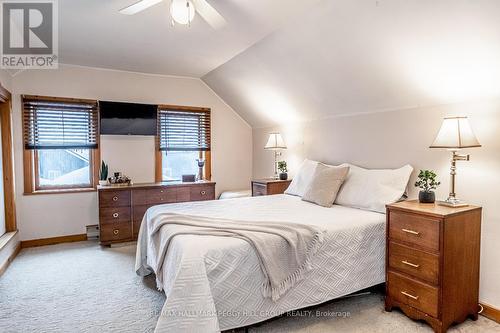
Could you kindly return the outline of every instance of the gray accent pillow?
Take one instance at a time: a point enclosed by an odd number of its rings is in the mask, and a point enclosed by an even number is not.
[[[328,166],[321,163],[318,163],[314,174],[311,181],[304,194],[302,200],[314,203],[326,207],[331,207],[333,204],[336,198],[340,188],[346,177],[349,171],[349,166]]]

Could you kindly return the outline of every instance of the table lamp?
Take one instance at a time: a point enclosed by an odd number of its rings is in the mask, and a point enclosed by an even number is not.
[[[277,162],[278,156],[282,155],[281,154],[280,150],[285,149],[287,148],[282,138],[280,133],[276,132],[274,133],[270,133],[268,140],[264,148],[264,149],[269,150],[273,150],[274,152],[274,179],[278,179],[279,177],[277,169]]]
[[[468,117],[448,117],[444,119],[437,136],[430,148],[445,148],[452,152],[451,166],[450,173],[451,177],[450,184],[450,192],[447,200],[438,202],[438,204],[451,207],[463,207],[469,205],[456,197],[455,189],[456,161],[468,161],[470,157],[469,155],[458,154],[458,150],[465,148],[481,147],[481,146],[474,134],[467,118]]]

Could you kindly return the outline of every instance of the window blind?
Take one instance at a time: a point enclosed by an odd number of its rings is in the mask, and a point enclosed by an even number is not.
[[[97,148],[98,144],[98,114],[97,101],[56,98],[33,96],[23,96],[23,110],[24,144],[26,149],[68,149],[85,148],[90,149]]]
[[[158,113],[158,128],[159,148],[163,151],[210,151],[211,147],[211,128],[210,109],[190,110],[178,110],[170,108],[166,108],[159,106]]]

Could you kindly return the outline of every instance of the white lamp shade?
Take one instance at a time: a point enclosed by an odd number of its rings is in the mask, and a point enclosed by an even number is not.
[[[430,148],[440,148],[455,149],[477,147],[481,146],[473,132],[467,117],[450,117],[444,118],[443,122],[436,138]]]
[[[272,150],[285,149],[287,148],[282,138],[280,133],[271,133],[267,142],[264,148]]]
[[[189,24],[193,20],[195,13],[195,7],[191,1],[183,0],[172,0],[170,11],[173,20],[178,23],[184,25]]]

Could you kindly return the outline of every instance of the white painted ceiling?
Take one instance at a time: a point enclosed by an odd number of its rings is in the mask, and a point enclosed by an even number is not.
[[[283,123],[341,115],[410,108],[469,100],[500,97],[500,0],[323,0],[310,6],[301,14],[291,18],[279,29],[202,78],[253,127],[263,127]]]
[[[60,62],[70,64],[158,74],[200,77],[226,62],[273,31],[285,22],[288,17],[295,15],[319,0],[207,0],[227,19],[227,26],[217,31],[213,29],[197,14],[190,28],[181,25],[170,27],[169,8],[170,1],[166,0],[159,4],[133,16],[119,14],[118,10],[138,0],[59,0],[59,48]]]

